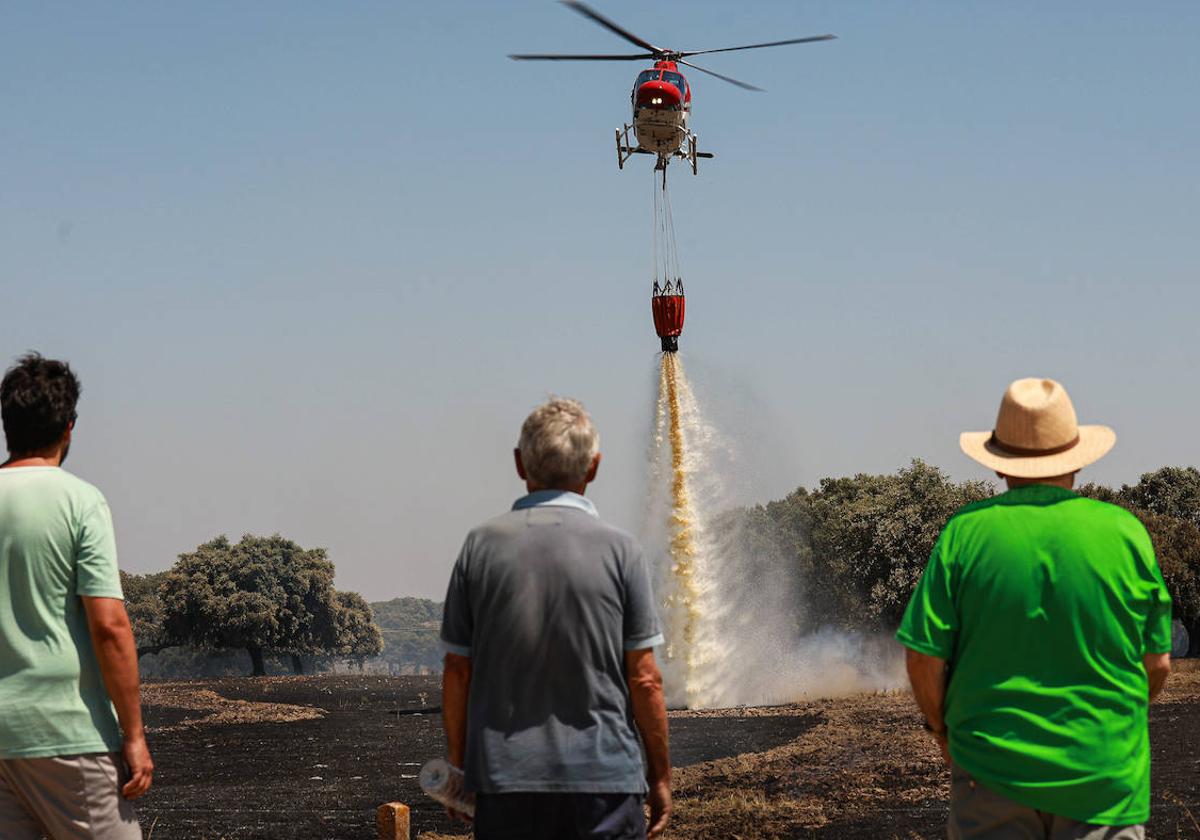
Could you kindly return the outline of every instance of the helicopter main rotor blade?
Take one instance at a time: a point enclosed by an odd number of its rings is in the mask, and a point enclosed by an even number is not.
[[[626,40],[656,55],[663,53],[665,51],[656,47],[613,22],[579,0],[560,0],[565,5]]]
[[[682,64],[705,73],[744,89],[763,93],[764,89],[758,87],[707,69],[683,60],[679,58],[678,63]]]
[[[614,61],[623,60],[643,60],[656,57],[654,53],[643,53],[639,54],[607,55],[563,54],[509,54],[509,58],[515,60],[546,60],[550,61],[579,60]]]
[[[826,34],[814,36],[742,46],[696,51],[686,51],[677,54],[683,57],[698,55],[760,48],[794,44],[810,43],[837,39],[837,35]]]

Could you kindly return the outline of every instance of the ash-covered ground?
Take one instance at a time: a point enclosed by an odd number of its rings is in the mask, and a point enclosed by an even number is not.
[[[414,834],[465,836],[462,826],[448,822],[437,805],[420,794],[415,778],[421,763],[444,752],[436,677],[339,676],[244,678],[149,684],[146,690],[147,719],[157,770],[154,790],[141,802],[142,829],[150,840],[375,838],[374,813],[380,803],[402,800],[412,808]],[[671,713],[672,743],[676,775],[676,812],[671,838],[928,838],[943,837],[948,776],[922,730],[910,696],[902,692],[818,701],[776,708]],[[1173,676],[1164,699],[1152,709],[1154,803],[1149,837],[1200,837],[1200,671],[1189,661]]]

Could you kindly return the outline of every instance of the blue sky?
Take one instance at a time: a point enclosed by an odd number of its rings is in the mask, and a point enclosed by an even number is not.
[[[330,549],[342,585],[375,597],[440,594],[465,529],[505,507],[518,491],[509,456],[522,416],[549,392],[579,396],[594,410],[607,457],[594,497],[611,520],[637,527],[656,352],[647,299],[651,268],[649,164],[616,171],[611,131],[625,119],[636,64],[516,64],[503,56],[520,51],[625,51],[617,38],[551,2],[52,5],[8,4],[0,12],[0,289],[5,360],[31,348],[72,360],[85,384],[71,468],[104,488],[115,510],[125,567],[153,571],[215,533],[278,532]],[[837,42],[706,57],[705,65],[768,89],[755,95],[693,72],[694,128],[715,157],[695,176],[674,170],[671,189],[690,306],[682,346],[700,398],[741,452],[748,500],[767,500],[826,475],[892,470],[920,456],[963,478],[985,475],[957,452],[957,432],[990,426],[1004,386],[1019,375],[1055,376],[1069,386],[1083,421],[1113,424],[1119,445],[1088,477],[1117,484],[1163,464],[1195,464],[1198,165],[1200,114],[1194,104],[1200,7],[1186,3],[747,3],[595,4],[654,43],[700,49],[829,31]]]

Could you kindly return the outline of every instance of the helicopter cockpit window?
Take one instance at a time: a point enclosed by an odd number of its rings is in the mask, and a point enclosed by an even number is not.
[[[663,81],[673,84],[679,89],[681,96],[684,93],[686,86],[683,76],[677,73],[666,71],[663,75]]]
[[[654,81],[658,79],[659,75],[659,71],[655,70],[646,70],[639,74],[636,84],[639,86],[649,81]]]

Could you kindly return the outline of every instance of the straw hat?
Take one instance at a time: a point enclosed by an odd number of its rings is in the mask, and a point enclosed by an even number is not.
[[[1048,478],[1074,472],[1098,460],[1110,451],[1116,440],[1115,432],[1109,427],[1097,425],[1079,426],[1071,400],[1062,385],[1051,379],[1026,378],[1012,382],[1003,397],[994,431],[961,433],[959,446],[966,455],[987,467],[1005,475],[1022,478]]]

